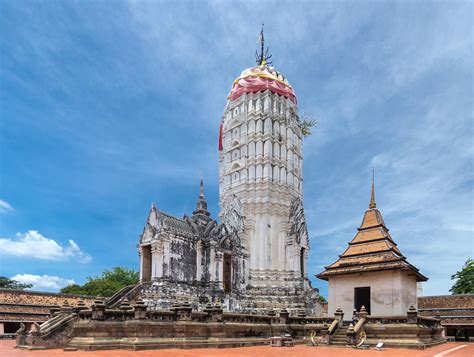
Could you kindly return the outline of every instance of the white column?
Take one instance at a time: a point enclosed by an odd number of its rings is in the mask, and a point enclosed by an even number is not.
[[[167,270],[163,270],[162,272],[162,276],[170,277],[170,242],[169,237],[162,236],[164,237],[161,238],[163,243],[162,258],[162,263],[163,267],[166,263]]]
[[[143,261],[142,248],[140,247],[138,248],[139,262],[139,278],[141,282],[143,278]]]
[[[215,281],[216,274],[215,259],[215,247],[213,243],[212,242],[209,250],[210,258],[209,272],[210,274],[210,281]]]
[[[158,275],[157,268],[159,260],[159,249],[157,245],[158,244],[153,244],[151,248],[151,279],[159,278],[160,276]]]
[[[218,287],[219,289],[223,289],[223,253],[219,252],[216,252],[215,255],[215,259],[216,263],[215,268],[216,266],[216,279],[218,283]]]
[[[199,281],[201,280],[202,274],[202,265],[201,267],[202,261],[202,242],[199,241],[197,244],[196,255],[196,280]]]

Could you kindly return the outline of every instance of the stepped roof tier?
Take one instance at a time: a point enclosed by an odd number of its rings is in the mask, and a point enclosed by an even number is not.
[[[272,67],[267,64],[262,64],[252,68],[245,69],[237,79],[233,83],[228,99],[235,100],[245,93],[253,93],[267,90],[290,99],[294,104],[298,103],[293,89],[284,76],[273,67]]]
[[[325,271],[317,275],[318,278],[325,280],[332,276],[347,274],[369,272],[385,270],[401,270],[408,271],[417,277],[417,281],[426,281],[429,279],[421,274],[418,269],[407,261],[404,255],[400,251],[391,236],[388,229],[385,224],[381,213],[376,207],[374,188],[374,183],[372,179],[372,191],[369,209],[365,211],[362,223],[356,235],[350,243],[349,241],[349,246],[343,253],[335,263],[325,267]]]

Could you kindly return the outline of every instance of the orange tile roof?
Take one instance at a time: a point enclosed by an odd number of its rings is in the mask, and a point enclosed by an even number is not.
[[[400,251],[390,235],[389,231],[386,227],[381,213],[376,207],[374,189],[372,185],[372,195],[369,209],[365,211],[361,225],[356,235],[349,244],[349,247],[340,256],[338,260],[332,264],[326,267],[325,271],[317,275],[318,278],[326,280],[331,276],[369,271],[374,271],[392,269],[398,269],[411,271],[417,277],[417,281],[425,281],[429,279],[420,273],[418,269],[406,261],[406,259]]]
[[[373,228],[370,228],[366,230],[362,230],[362,231],[359,230],[354,238],[350,243],[350,244],[354,244],[359,243],[370,241],[381,240],[388,238],[388,240],[393,241],[389,233],[388,234],[388,230],[382,227],[377,227]]]
[[[387,240],[381,240],[383,241],[368,242],[361,244],[350,245],[346,250],[341,256],[341,257],[357,255],[373,253],[394,250],[400,255],[401,255],[396,246],[391,242]]]
[[[385,223],[384,222],[381,214],[379,210],[377,209],[370,209],[365,212],[363,220],[360,229],[364,229],[372,227],[376,227],[380,226],[385,227]]]

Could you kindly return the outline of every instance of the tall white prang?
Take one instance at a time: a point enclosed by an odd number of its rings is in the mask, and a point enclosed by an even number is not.
[[[303,207],[303,142],[302,125],[298,115],[297,102],[293,89],[285,77],[267,62],[268,54],[262,51],[261,56],[257,58],[257,66],[244,70],[233,83],[223,114],[219,136],[219,187],[221,212],[220,216],[226,225],[235,225],[238,220],[230,212],[235,205],[241,207],[243,224],[239,236],[248,252],[249,294],[255,287],[260,293],[268,288],[302,292],[310,287],[307,275],[307,263],[309,243]]]

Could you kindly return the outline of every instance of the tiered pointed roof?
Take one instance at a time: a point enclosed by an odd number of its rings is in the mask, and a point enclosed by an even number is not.
[[[425,281],[429,279],[421,274],[418,269],[409,263],[400,251],[391,236],[388,229],[385,225],[381,212],[376,207],[374,188],[374,180],[372,177],[372,189],[369,209],[365,211],[364,217],[361,225],[356,235],[350,243],[349,241],[349,246],[343,253],[338,260],[329,266],[325,267],[325,271],[317,275],[317,277],[327,281],[329,277],[338,275],[386,270],[402,270],[407,271],[416,276],[417,281]]]
[[[196,206],[196,210],[194,211],[193,212],[193,216],[200,215],[206,216],[210,217],[210,213],[208,210],[207,206],[207,202],[204,196],[204,187],[203,180],[201,177],[200,186],[200,192]]]

